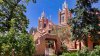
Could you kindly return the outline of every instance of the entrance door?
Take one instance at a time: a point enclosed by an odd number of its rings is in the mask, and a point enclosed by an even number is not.
[[[45,55],[46,56],[51,56],[55,54],[56,48],[55,41],[53,40],[45,40],[46,42]]]

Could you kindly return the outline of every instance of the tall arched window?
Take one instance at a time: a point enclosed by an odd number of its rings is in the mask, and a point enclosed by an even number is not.
[[[46,27],[46,23],[44,23],[44,29]]]
[[[61,15],[61,22],[64,22],[64,15]]]

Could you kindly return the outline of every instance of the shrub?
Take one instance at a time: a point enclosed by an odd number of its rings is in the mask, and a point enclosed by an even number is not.
[[[87,48],[86,47],[81,50],[80,50],[76,52],[65,52],[61,55],[59,56],[100,56],[100,46],[95,46],[95,48],[91,51],[87,50],[89,49]]]

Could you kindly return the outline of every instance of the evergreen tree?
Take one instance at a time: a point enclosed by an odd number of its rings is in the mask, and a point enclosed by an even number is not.
[[[98,0],[75,0],[77,1],[76,6],[75,8],[70,11],[72,12],[74,16],[70,22],[72,23],[72,29],[73,39],[79,39],[77,40],[85,39],[90,35],[92,40],[96,40],[100,39],[100,34],[98,34],[99,30],[100,30],[100,26],[97,25],[100,23],[100,22],[98,18],[98,16],[100,16],[100,12],[99,9],[92,6],[93,4],[98,2]],[[97,14],[98,11],[99,15]]]
[[[27,18],[24,13],[26,12],[25,2],[24,4],[23,1],[25,1],[27,3],[30,1],[28,0],[3,0],[1,1],[0,2],[0,56],[32,56],[32,55],[34,51],[34,44],[32,40],[32,37],[27,33],[26,29],[29,23],[28,19]]]

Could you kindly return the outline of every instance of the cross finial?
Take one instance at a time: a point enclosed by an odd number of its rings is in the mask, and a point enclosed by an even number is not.
[[[65,0],[63,4],[63,9],[68,7],[68,4],[66,2],[66,0]]]
[[[45,17],[45,12],[43,11],[41,15],[41,17]]]

